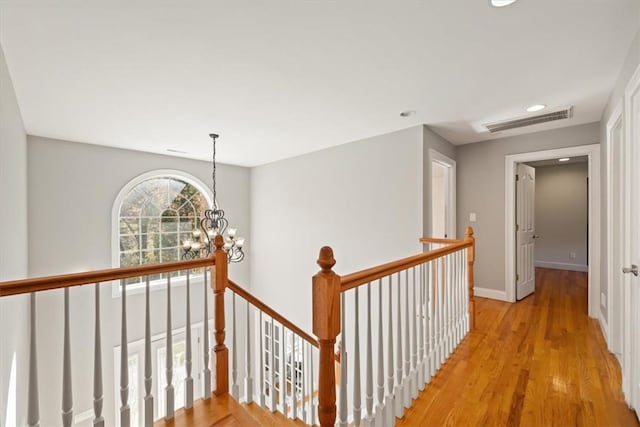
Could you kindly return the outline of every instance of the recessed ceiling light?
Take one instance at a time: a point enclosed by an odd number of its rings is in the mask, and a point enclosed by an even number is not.
[[[401,117],[409,117],[415,114],[417,112],[414,110],[405,110],[407,111],[402,111],[400,114]]]
[[[566,162],[570,160],[570,158],[561,158],[557,160],[560,162]]]
[[[503,7],[508,6],[516,2],[518,0],[491,0],[491,5],[495,7]]]
[[[536,104],[531,106],[526,109],[527,112],[535,112],[540,111],[546,108],[546,105],[542,104]]]

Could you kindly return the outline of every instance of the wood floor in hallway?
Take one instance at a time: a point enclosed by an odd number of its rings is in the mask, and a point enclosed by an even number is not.
[[[609,353],[597,322],[587,316],[587,274],[583,273],[544,269],[536,269],[536,293],[515,305],[477,297],[477,329],[471,332],[414,403],[396,426],[639,426],[637,418],[624,402],[621,391],[621,372],[615,357]]]

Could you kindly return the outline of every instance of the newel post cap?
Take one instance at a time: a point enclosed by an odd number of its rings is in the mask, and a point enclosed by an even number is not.
[[[470,226],[469,225],[466,229],[466,238],[469,239],[473,238],[474,236],[474,231],[472,227]]]
[[[319,256],[317,262],[323,272],[329,272],[336,263],[336,261],[334,257],[332,248],[328,246],[325,246],[320,249]]]
[[[224,239],[221,234],[217,234],[214,239],[214,244],[216,248],[216,250],[222,250],[222,249],[224,245]]]

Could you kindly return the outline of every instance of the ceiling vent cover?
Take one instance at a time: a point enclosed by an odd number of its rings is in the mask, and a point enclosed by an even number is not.
[[[501,122],[497,122],[484,125],[489,131],[491,133],[520,128],[543,123],[572,118],[573,107],[568,108],[543,114],[516,119]]]

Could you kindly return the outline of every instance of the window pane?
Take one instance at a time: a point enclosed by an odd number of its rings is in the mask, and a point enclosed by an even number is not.
[[[162,248],[170,248],[177,247],[178,245],[178,234],[176,233],[163,233],[162,236]]]
[[[159,263],[160,261],[160,251],[158,250],[149,250],[145,251],[142,251],[142,264],[146,264]]]
[[[140,233],[156,233],[160,232],[160,217],[153,217],[149,218],[144,216],[141,220],[141,228]]]
[[[177,232],[178,217],[162,217],[161,224],[161,231],[162,233],[171,232]]]
[[[137,251],[139,248],[138,240],[138,236],[129,234],[127,235],[120,235],[120,251]]]
[[[139,230],[138,219],[137,217],[133,218],[129,217],[120,217],[120,234],[136,234]]]
[[[161,262],[166,262],[179,261],[180,259],[180,253],[178,247],[171,249],[163,249],[161,254],[162,256]]]
[[[135,251],[131,252],[121,252],[120,257],[120,265],[124,267],[125,266],[135,266],[140,265],[140,256],[138,251]]]

